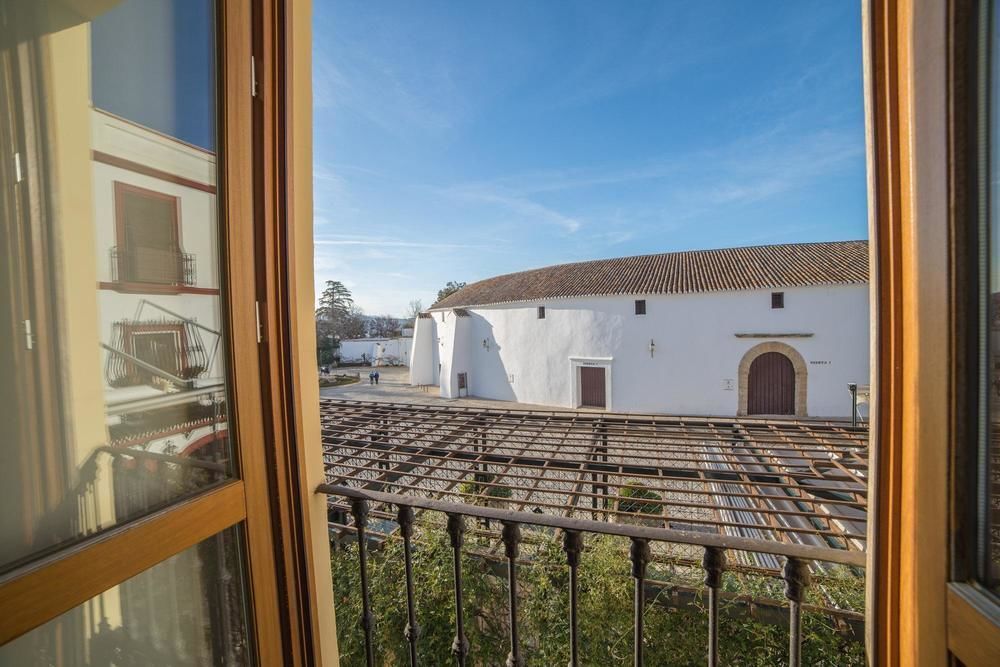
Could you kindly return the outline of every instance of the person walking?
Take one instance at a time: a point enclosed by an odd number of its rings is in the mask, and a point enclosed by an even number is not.
[[[375,383],[375,373],[374,371],[370,371],[369,376],[370,385],[374,385]]]
[[[375,384],[378,385],[379,383],[379,373],[376,369],[374,372],[374,376]]]

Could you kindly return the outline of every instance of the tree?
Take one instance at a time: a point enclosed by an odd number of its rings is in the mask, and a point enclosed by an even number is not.
[[[316,311],[317,320],[334,321],[339,317],[345,317],[354,305],[353,298],[349,289],[339,281],[328,280],[319,300],[319,306]]]
[[[366,335],[366,319],[363,311],[360,307],[352,305],[348,312],[341,317],[338,323],[338,334],[342,339],[361,338]]]
[[[355,304],[349,289],[339,281],[331,281],[326,282],[326,287],[320,297],[316,315],[317,359],[320,366],[335,363],[339,360],[340,340],[365,336],[365,324],[362,310]]]
[[[466,287],[466,283],[464,282],[449,281],[444,288],[440,289],[437,295],[437,302],[439,302],[451,295]]]
[[[408,309],[406,313],[406,318],[412,321],[416,319],[423,310],[423,305],[420,299],[410,300],[408,305]]]
[[[382,315],[371,318],[368,323],[368,331],[370,336],[375,337],[389,338],[397,336],[400,332],[400,327],[397,319],[389,315]]]

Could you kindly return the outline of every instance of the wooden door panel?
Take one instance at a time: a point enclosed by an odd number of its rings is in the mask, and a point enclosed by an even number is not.
[[[750,367],[748,385],[748,414],[777,415],[795,415],[795,372],[791,361],[784,355],[778,352],[767,352],[754,359]]]
[[[581,389],[581,405],[585,407],[589,407],[606,408],[606,394],[605,375],[606,369],[602,367],[580,367]]]

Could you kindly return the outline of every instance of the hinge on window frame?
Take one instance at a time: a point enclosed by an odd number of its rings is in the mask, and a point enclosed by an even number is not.
[[[258,96],[258,80],[257,75],[256,60],[254,56],[251,56],[250,66],[251,78],[251,96],[255,98]]]
[[[261,319],[260,314],[260,302],[255,300],[255,308],[256,328],[257,340],[258,344],[263,343],[263,331]]]

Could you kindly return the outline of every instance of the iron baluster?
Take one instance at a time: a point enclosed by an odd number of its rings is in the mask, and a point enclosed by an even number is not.
[[[726,562],[725,553],[722,549],[715,547],[706,547],[703,558],[703,567],[705,571],[704,583],[708,589],[708,667],[716,667],[718,663],[718,593],[721,586],[722,575]]]
[[[517,615],[517,592],[516,565],[521,537],[519,525],[513,522],[502,521],[502,530],[501,535],[505,548],[505,554],[507,561],[509,596],[509,611],[511,648],[506,663],[507,667],[520,667],[521,661],[518,636]]]
[[[583,549],[583,541],[580,531],[566,530],[563,537],[563,547],[567,556],[567,560],[570,570],[569,578],[570,624],[570,658],[569,667],[578,667],[579,663],[578,648],[578,602],[577,598],[578,590],[577,568],[580,560],[580,555]]]
[[[368,516],[368,502],[362,499],[352,499],[351,507],[357,533],[361,584],[362,612],[361,624],[364,631],[365,639],[366,664],[370,667],[375,665],[373,646],[373,629],[374,621],[370,606],[368,574],[367,569],[367,559],[366,528]]]
[[[635,667],[640,667],[643,663],[643,627],[645,600],[645,585],[646,569],[650,555],[648,540],[641,538],[632,538],[630,553],[630,559],[632,563],[632,575],[635,580],[634,585],[634,663]]]
[[[414,513],[411,507],[400,504],[397,515],[397,520],[403,540],[407,603],[407,623],[404,630],[404,634],[409,644],[410,664],[413,667],[417,666],[417,654],[416,645],[421,631],[416,621],[415,608],[411,540],[413,533]]]
[[[469,650],[469,645],[464,632],[464,624],[462,592],[461,550],[463,545],[465,528],[463,515],[448,513],[447,528],[450,536],[454,559],[454,574],[456,617],[456,633],[452,647],[452,652],[456,659],[456,664],[460,667],[465,667],[467,657]]]
[[[802,642],[801,621],[801,604],[804,598],[805,591],[810,583],[809,563],[796,558],[788,557],[785,563],[782,573],[785,584],[784,592],[786,597],[790,602],[790,627],[789,650],[789,667],[801,667],[801,646]]]

